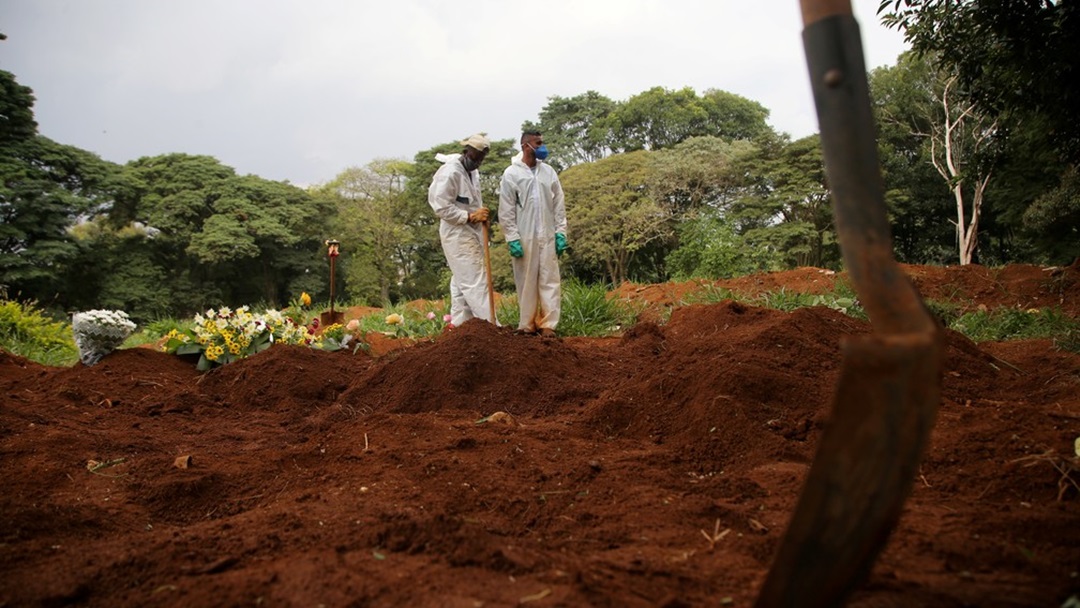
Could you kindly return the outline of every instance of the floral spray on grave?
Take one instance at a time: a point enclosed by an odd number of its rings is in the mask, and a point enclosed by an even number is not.
[[[136,327],[124,311],[101,310],[74,313],[72,320],[73,335],[79,354],[80,360],[84,365],[91,366],[116,349],[132,334]]]

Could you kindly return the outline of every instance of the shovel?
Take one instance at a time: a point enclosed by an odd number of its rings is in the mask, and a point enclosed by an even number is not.
[[[493,281],[490,256],[489,239],[489,223],[486,219],[482,224],[482,233],[484,256],[485,268],[487,279],[487,288],[489,299],[489,308],[491,323],[498,325],[495,312],[495,301],[493,287]]]
[[[845,267],[873,326],[873,334],[841,341],[842,367],[831,413],[793,515],[756,601],[758,608],[786,606],[841,606],[853,589],[864,582],[898,520],[911,488],[934,422],[940,398],[942,334],[918,294],[893,259],[860,37],[849,0],[801,0],[804,45],[818,117],[827,178],[832,194],[835,219]]]

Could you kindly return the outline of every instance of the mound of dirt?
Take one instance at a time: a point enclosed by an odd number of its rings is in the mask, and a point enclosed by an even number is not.
[[[0,499],[5,524],[0,541],[0,606],[47,605],[172,606],[258,605],[395,606],[749,606],[768,569],[825,425],[839,371],[839,342],[872,331],[868,324],[820,307],[785,313],[729,301],[676,308],[667,324],[639,323],[619,338],[539,338],[471,321],[432,340],[389,344],[376,356],[281,346],[204,374],[191,361],[146,349],[119,350],[92,367],[48,368],[0,351],[0,460],[6,472]],[[1058,606],[1080,590],[1080,474],[1072,443],[1080,434],[1080,357],[1041,340],[977,344],[948,331],[941,406],[929,449],[899,526],[852,605],[987,606]],[[909,267],[923,294],[963,293],[971,304],[1027,306],[1058,296],[1067,310],[1077,301],[1076,267],[1054,275],[1041,269],[999,269],[994,274]],[[832,289],[833,276],[813,268],[740,279],[741,289]],[[635,293],[676,303],[680,286],[648,286]]]

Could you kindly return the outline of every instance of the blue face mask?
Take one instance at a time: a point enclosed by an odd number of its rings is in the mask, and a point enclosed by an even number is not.
[[[534,148],[533,147],[535,159],[543,161],[548,157],[548,150],[545,144],[543,144],[538,147]]]

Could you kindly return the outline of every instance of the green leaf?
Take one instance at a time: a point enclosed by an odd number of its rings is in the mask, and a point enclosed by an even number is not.
[[[185,343],[175,349],[175,354],[179,355],[183,355],[194,354],[202,352],[203,348],[201,344],[195,343]]]

